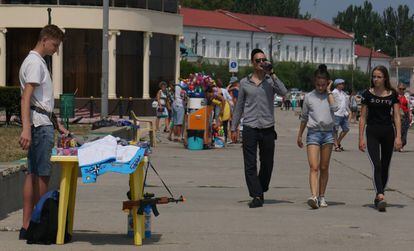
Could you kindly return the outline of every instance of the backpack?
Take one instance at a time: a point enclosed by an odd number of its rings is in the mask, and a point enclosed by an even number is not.
[[[52,190],[43,195],[38,202],[32,214],[30,223],[26,233],[27,244],[44,244],[48,245],[52,244],[56,242],[58,223],[59,192],[56,190]],[[72,236],[65,231],[65,243],[69,242]]]

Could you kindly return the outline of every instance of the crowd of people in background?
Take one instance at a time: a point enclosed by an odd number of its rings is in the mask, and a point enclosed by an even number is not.
[[[342,79],[331,80],[326,65],[320,65],[314,74],[314,89],[307,94],[296,89],[284,92],[272,91],[268,100],[257,94],[252,86],[261,86],[272,73],[262,69],[267,62],[263,52],[256,50],[251,63],[256,67],[254,73],[243,80],[244,85],[234,76],[225,84],[219,79],[210,83],[205,89],[207,104],[213,106],[211,118],[213,128],[223,127],[225,141],[227,144],[236,143],[240,140],[240,129],[243,129],[243,152],[245,163],[245,173],[250,196],[254,199],[249,203],[250,208],[261,207],[264,202],[263,193],[267,191],[273,167],[273,159],[274,143],[264,141],[269,138],[273,142],[276,137],[263,136],[268,133],[276,134],[274,128],[270,130],[259,123],[271,123],[274,106],[279,103],[275,95],[280,94],[280,104],[281,110],[294,111],[298,114],[301,121],[297,138],[297,144],[301,149],[306,145],[310,170],[309,179],[311,194],[307,201],[308,205],[314,209],[328,206],[325,196],[329,175],[329,165],[332,151],[340,152],[345,151],[342,142],[350,130],[350,124],[359,124],[359,149],[367,152],[373,167],[373,177],[376,194],[373,203],[379,211],[385,211],[386,205],[384,192],[388,180],[391,158],[394,151],[402,152],[407,142],[407,132],[413,120],[413,106],[403,83],[399,83],[397,89],[391,88],[388,70],[382,66],[375,67],[372,73],[370,87],[358,94],[353,90],[349,93],[346,81]],[[168,140],[183,141],[183,126],[185,118],[187,98],[182,86],[172,83],[160,82],[157,97],[157,130],[161,129],[158,122],[165,117],[164,131],[169,133]],[[260,150],[261,160],[260,170],[257,176],[256,151],[257,146]],[[261,121],[256,115],[266,111],[272,103],[268,115],[260,117],[270,117],[269,121]],[[306,144],[301,137],[307,128]],[[274,86],[273,82],[269,82],[270,86]]]
[[[168,133],[168,140],[172,141],[185,143],[184,130],[188,98],[186,92],[187,87],[180,84],[176,84],[172,81],[167,82],[161,81],[153,104],[153,108],[156,109],[156,128],[157,132],[161,131],[160,124],[164,119],[164,127],[163,132]],[[222,127],[224,131],[224,138],[226,143],[229,144],[235,143],[229,138],[233,111],[238,100],[239,86],[239,81],[237,77],[233,76],[226,84],[223,84],[222,80],[213,81],[205,87],[204,91],[207,104],[213,107],[211,116],[212,120],[211,123],[214,128],[218,128]]]

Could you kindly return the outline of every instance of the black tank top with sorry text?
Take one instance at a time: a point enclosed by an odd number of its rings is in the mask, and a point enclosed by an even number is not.
[[[398,97],[396,93],[392,91],[392,94],[388,96],[382,97],[377,96],[373,94],[367,89],[362,94],[362,98],[361,103],[367,106],[367,125],[393,125],[393,121],[392,110],[394,104],[399,103]]]

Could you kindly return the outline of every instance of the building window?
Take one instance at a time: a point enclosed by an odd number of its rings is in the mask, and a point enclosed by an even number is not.
[[[339,60],[338,58],[339,63],[342,63],[342,51],[343,50],[339,49]]]
[[[196,44],[195,39],[191,39],[191,48],[193,52],[195,52],[195,48]]]
[[[257,42],[255,48],[260,48],[260,44],[258,43]]]
[[[330,51],[331,55],[331,61],[333,64],[334,60],[334,50],[332,47]]]
[[[298,61],[298,46],[295,46],[295,61]]]
[[[202,40],[202,54],[205,58],[206,54],[206,40],[204,37]]]
[[[219,58],[220,56],[220,41],[216,41],[216,57]]]
[[[280,48],[281,50],[281,46],[282,45],[278,44],[277,49],[278,60],[280,61],[281,57],[281,53]]]
[[[346,63],[350,63],[350,58],[349,51],[347,48],[346,53]]]
[[[245,58],[248,59],[249,59],[249,58],[250,54],[249,56],[250,52],[250,44],[248,43],[246,43],[246,51]]]
[[[286,47],[286,61],[289,61],[290,59],[290,54],[289,49],[290,51],[290,47],[288,44]]]
[[[326,48],[323,48],[322,51],[322,62],[325,63],[326,63]]]
[[[240,42],[236,42],[236,58],[240,58]]]
[[[227,41],[226,44],[226,57],[229,58],[230,58],[230,41]]]
[[[303,48],[303,61],[306,62],[307,58],[307,50],[306,46],[304,47]]]
[[[313,58],[314,62],[317,62],[318,56],[318,47],[315,47],[314,50],[314,60]]]

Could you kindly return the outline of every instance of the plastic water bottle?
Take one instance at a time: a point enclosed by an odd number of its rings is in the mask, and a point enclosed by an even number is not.
[[[144,209],[144,220],[145,234],[145,238],[151,238],[151,207],[150,205],[146,205]]]
[[[133,222],[132,211],[131,209],[127,217],[127,236],[129,237],[133,237],[134,235]]]

